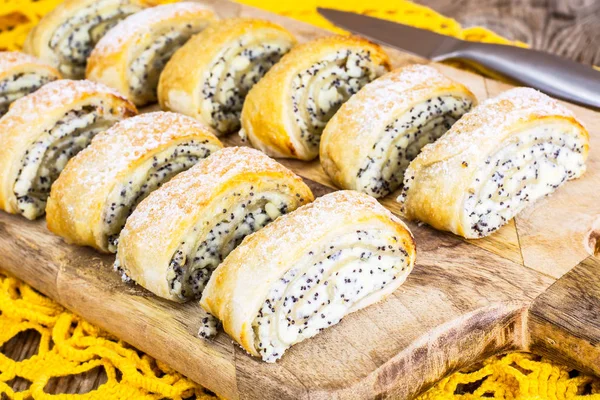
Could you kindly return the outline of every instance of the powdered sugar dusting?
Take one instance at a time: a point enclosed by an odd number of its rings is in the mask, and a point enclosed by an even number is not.
[[[285,249],[292,243],[297,243],[307,238],[312,237],[318,238],[327,233],[332,227],[336,225],[336,221],[344,220],[349,222],[356,221],[356,216],[360,216],[361,220],[366,220],[369,215],[381,216],[384,220],[388,219],[408,231],[406,225],[373,197],[356,191],[342,190],[325,195],[291,213],[282,216],[256,233],[247,237],[241,246],[234,251],[251,251],[256,260],[252,263],[260,266],[261,260],[268,261],[274,249]],[[252,245],[244,245],[246,241],[251,241]]]
[[[38,90],[13,102],[8,112],[0,119],[0,123],[5,130],[13,129],[15,125],[26,124],[39,119],[40,115],[49,114],[57,108],[72,104],[76,102],[83,97],[88,96],[112,96],[123,101],[123,105],[135,112],[135,107],[123,96],[116,91],[103,84],[84,80],[75,81],[73,80],[56,80],[45,85]]]
[[[487,100],[462,117],[447,133],[435,142],[424,147],[415,161],[427,165],[463,152],[470,154],[486,154],[482,146],[491,139],[495,144],[493,139],[506,133],[521,121],[552,116],[559,116],[576,119],[575,115],[557,101],[538,91],[530,88],[514,88],[503,93],[496,97]]]
[[[130,230],[137,232],[138,236],[136,240],[149,240],[158,234],[152,227],[159,229],[163,232],[173,232],[175,227],[190,214],[196,214],[199,207],[208,202],[219,187],[237,176],[268,171],[270,176],[278,174],[287,181],[294,180],[301,184],[302,179],[260,151],[245,147],[229,147],[218,151],[186,171],[179,174],[159,189],[150,194],[136,209],[128,221],[123,232]]]
[[[55,71],[55,75],[59,77],[59,73],[49,66],[39,59],[28,54],[23,53],[19,52],[0,52],[0,74],[2,74],[10,71],[11,69],[28,64],[36,64],[47,69],[50,69]]]
[[[116,176],[121,172],[127,169],[129,165],[139,159],[179,138],[195,138],[212,142],[214,146],[222,146],[210,128],[206,127],[195,119],[171,112],[152,112],[126,119],[114,125],[106,131],[99,134],[94,138],[90,146],[83,150],[73,161],[73,169],[86,172],[86,168],[77,168],[76,164],[83,163],[93,163],[98,165],[93,174],[86,174],[78,179],[79,184],[87,187],[91,192],[109,182],[113,182]]]
[[[432,94],[441,92],[445,88],[450,89],[460,85],[439,72],[435,68],[424,65],[411,65],[406,67],[397,69],[386,74],[363,87],[356,95],[351,97],[342,107],[340,114],[352,121],[362,132],[371,132],[376,124],[385,123],[386,119],[392,116],[394,110],[400,110],[408,107],[416,101]],[[467,89],[463,87],[464,91],[468,93]]]
[[[101,56],[120,51],[123,43],[135,36],[140,36],[146,33],[151,33],[154,26],[168,20],[199,14],[208,15],[214,12],[206,6],[196,2],[178,2],[180,3],[167,4],[148,8],[132,15],[124,19],[106,34],[97,44],[92,53],[91,57]]]

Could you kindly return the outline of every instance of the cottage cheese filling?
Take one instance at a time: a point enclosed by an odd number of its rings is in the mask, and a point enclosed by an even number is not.
[[[274,362],[281,357],[287,348],[315,335],[324,329],[336,324],[346,315],[356,310],[354,306],[362,300],[376,293],[398,279],[409,264],[408,253],[397,245],[393,246],[377,231],[357,231],[344,235],[318,249],[311,250],[272,286],[265,302],[259,311],[252,325],[255,336],[255,346],[264,361]]]
[[[165,150],[157,154],[138,167],[128,176],[127,180],[116,185],[107,199],[107,207],[103,213],[103,235],[106,239],[108,250],[115,253],[117,249],[119,235],[125,224],[126,220],[140,202],[164,183],[180,172],[188,169],[202,159],[207,157],[218,148],[208,145],[208,141],[189,140]]]
[[[410,163],[426,144],[434,142],[446,132],[460,117],[471,109],[472,105],[471,100],[450,96],[442,96],[431,99],[412,108],[406,113],[388,124],[379,142],[374,145],[364,165],[357,172],[357,187],[362,191],[375,197],[382,197],[397,189],[403,181],[404,172]]]
[[[77,110],[70,111],[51,128],[43,132],[25,153],[13,190],[17,199],[17,203],[20,213],[28,219],[34,219],[44,214],[47,199],[51,186],[70,159],[89,144],[96,134],[107,129],[120,119],[119,115],[99,113],[97,107],[87,106]]]
[[[243,103],[249,91],[283,55],[290,50],[290,44],[285,42],[262,42],[258,43],[247,37],[239,40],[232,44],[220,54],[217,60],[211,67],[202,87],[202,99],[201,110],[206,119],[211,121],[214,128],[223,133],[229,133],[240,128],[240,116]]]
[[[141,10],[140,6],[132,4],[127,0],[100,0],[80,10],[64,22],[56,29],[49,42],[49,47],[54,50],[59,58],[59,71],[69,77],[78,78],[84,78],[87,59],[96,44],[104,34],[121,20],[132,14]]]
[[[56,79],[57,77],[37,72],[30,72],[16,74],[4,80],[0,81],[0,116],[6,113],[11,103],[18,99],[31,93],[38,89],[45,84]]]
[[[152,102],[157,100],[156,93],[160,74],[176,50],[185,44],[191,36],[201,31],[205,25],[205,21],[199,21],[196,25],[190,24],[182,26],[172,27],[166,32],[157,36],[155,40],[144,49],[131,63],[129,73],[129,83],[130,91],[145,102]]]
[[[278,192],[253,193],[251,188],[249,195],[234,192],[233,196],[239,197],[239,201],[230,209],[223,209],[214,219],[215,224],[207,228],[204,222],[196,227],[183,239],[181,244],[171,260],[167,277],[171,289],[171,293],[184,300],[200,296],[212,272],[234,248],[238,246],[246,236],[258,230],[274,220],[279,216],[288,212],[289,199]],[[203,235],[198,232],[208,232]]]
[[[585,170],[583,154],[583,143],[579,137],[569,132],[563,132],[564,128],[557,126],[536,127],[513,138],[496,152],[488,157],[476,175],[471,187],[466,195],[462,215],[475,235],[482,237],[490,234],[506,223],[528,205],[553,192],[566,181],[580,176]]]
[[[298,74],[292,81],[292,106],[296,125],[300,132],[300,137],[305,146],[311,151],[317,153],[321,134],[326,124],[343,103],[364,86],[382,73],[373,63],[370,52],[364,51],[340,50]]]

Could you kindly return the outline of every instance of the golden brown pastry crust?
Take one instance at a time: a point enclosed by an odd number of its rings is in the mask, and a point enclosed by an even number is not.
[[[53,67],[41,60],[28,54],[17,52],[0,52],[0,81],[18,73],[30,73],[28,72],[37,73],[43,73],[56,79],[60,79],[61,77],[60,73]]]
[[[54,9],[44,16],[36,26],[30,32],[23,46],[24,51],[37,57],[54,67],[58,68],[61,62],[60,58],[56,53],[49,45],[52,38],[57,28],[70,18],[74,16],[82,10],[93,5],[98,5],[99,0],[65,0]],[[128,3],[144,9],[148,4],[145,0],[128,0]],[[66,78],[76,79],[84,76],[71,76],[64,74]],[[122,1],[118,0],[115,3]]]
[[[175,53],[161,74],[158,91],[158,98],[162,109],[182,113],[200,120],[213,128],[217,128],[217,124],[208,108],[203,104],[206,98],[204,91],[204,83],[211,75],[211,68],[220,57],[228,57],[224,60],[229,63],[234,62],[233,57],[238,57],[239,52],[231,53],[226,53],[229,49],[234,49],[242,40],[246,49],[249,45],[276,44],[289,49],[296,43],[296,39],[286,30],[280,26],[271,22],[257,19],[234,18],[221,21],[212,25],[191,39]],[[219,80],[224,79],[223,75],[231,71],[226,68],[221,73]]]
[[[300,137],[292,108],[292,80],[301,72],[305,71],[315,64],[340,51],[350,50],[358,52],[365,51],[369,53],[371,61],[371,65],[376,71],[377,76],[381,75],[390,68],[390,62],[388,57],[381,47],[362,38],[350,36],[331,36],[322,38],[297,46],[282,58],[249,93],[243,106],[241,121],[244,132],[252,146],[261,150],[271,156],[293,158],[308,160],[315,158],[318,154],[318,146],[315,151],[307,148]]]
[[[217,19],[214,12],[200,3],[194,2],[181,2],[153,7],[142,11],[131,16],[122,21],[118,26],[110,30],[99,42],[88,59],[86,78],[94,81],[101,82],[116,89],[134,102],[138,106],[148,103],[148,99],[135,95],[130,89],[130,67],[134,57],[161,36],[168,32],[173,28],[177,30],[192,24],[202,29]]]
[[[120,266],[134,281],[159,296],[174,301],[183,300],[171,293],[168,283],[167,274],[172,257],[185,236],[203,220],[203,226],[211,227],[223,210],[228,210],[239,203],[241,198],[251,193],[257,195],[266,190],[285,194],[289,200],[289,209],[292,210],[313,200],[313,195],[301,178],[275,161],[255,150],[243,147],[230,147],[217,152],[188,170],[180,174],[142,201],[128,220],[121,234],[117,255]],[[203,231],[196,234],[199,235],[208,233]]]
[[[71,243],[93,247],[102,252],[108,252],[106,232],[104,232],[103,215],[109,205],[108,198],[118,184],[130,178],[138,168],[160,152],[192,140],[204,143],[214,151],[223,147],[211,130],[193,119],[179,114],[163,112],[155,112],[134,117],[118,123],[108,130],[97,135],[89,146],[71,160],[53,185],[46,209],[48,229]]]
[[[367,163],[369,157],[376,160],[381,154],[377,145],[392,134],[386,127],[400,117],[404,116],[414,107],[441,96],[450,96],[476,104],[476,97],[465,86],[445,76],[432,67],[423,65],[411,65],[391,72],[368,84],[346,102],[328,123],[322,135],[320,146],[320,161],[325,171],[337,186],[344,189],[365,190],[359,179],[359,174]],[[372,196],[378,193],[365,192]]]
[[[553,136],[564,143],[571,140],[581,148],[565,149],[577,153],[580,163],[568,179],[579,177],[585,170],[585,162],[589,149],[589,134],[572,112],[544,94],[528,88],[517,88],[508,91],[495,98],[488,100],[463,117],[441,138],[433,144],[426,146],[406,171],[403,190],[398,200],[402,203],[402,210],[408,219],[422,221],[437,229],[449,231],[467,238],[479,238],[492,232],[480,232],[469,223],[469,214],[465,206],[470,196],[480,197],[480,187],[487,182],[476,181],[477,173],[489,164],[489,157],[505,147],[519,141],[528,131],[547,128],[554,131]],[[511,171],[505,172],[498,169],[500,173],[498,184],[502,192],[511,190],[507,182],[503,181],[505,175],[514,175]],[[518,165],[518,159],[512,164],[521,171],[528,165]],[[534,152],[533,147],[526,147],[527,153]],[[492,203],[490,209],[495,209],[499,206]]]
[[[107,113],[111,111],[126,118],[135,115],[137,111],[134,105],[114,90],[103,85],[88,81],[57,80],[44,86],[35,92],[14,102],[7,113],[0,120],[0,140],[3,144],[0,148],[0,209],[10,213],[18,213],[17,201],[13,189],[24,156],[30,146],[44,131],[53,127],[60,118],[73,109],[78,109],[99,100],[103,101],[102,110]]]
[[[202,296],[201,305],[205,310],[221,320],[225,331],[247,351],[254,356],[261,356],[256,347],[253,323],[271,288],[286,272],[295,267],[302,267],[299,262],[309,251],[318,249],[345,234],[360,231],[377,231],[392,243],[406,251],[409,262],[402,279],[397,279],[396,285],[390,285],[375,296],[368,296],[354,306],[349,312],[358,310],[383,299],[400,285],[412,269],[417,254],[412,234],[403,222],[369,196],[355,191],[339,191],[324,196],[292,213],[281,217],[263,229],[247,237],[214,272]],[[356,241],[355,246],[362,242]]]

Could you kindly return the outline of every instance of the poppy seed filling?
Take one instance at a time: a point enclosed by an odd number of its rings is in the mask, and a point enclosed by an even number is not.
[[[191,36],[201,31],[205,26],[205,21],[199,20],[195,25],[190,23],[182,26],[172,26],[166,31],[156,37],[130,64],[128,77],[129,81],[129,89],[134,95],[141,98],[146,102],[156,101],[157,97],[156,93],[160,74],[176,50],[185,44]]]
[[[466,160],[461,164],[465,168],[477,168],[470,186],[466,192],[460,217],[465,221],[464,226],[470,228],[473,237],[484,237],[495,231],[505,224],[528,205],[553,192],[566,181],[580,176],[585,170],[584,143],[580,137],[570,132],[564,132],[563,126],[539,126],[530,129],[510,139],[485,159],[484,165],[470,165]],[[403,190],[398,200],[403,203],[407,198],[414,176],[405,177]]]
[[[117,249],[119,235],[125,224],[126,220],[131,214],[137,205],[151,193],[178,173],[188,169],[194,165],[201,159],[206,158],[219,147],[209,144],[209,140],[188,140],[160,152],[149,159],[140,166],[129,176],[127,180],[116,185],[107,198],[107,205],[103,214],[103,234],[106,239],[108,250],[115,253]]]
[[[299,130],[301,139],[311,151],[318,151],[321,134],[327,123],[344,102],[368,83],[378,76],[378,66],[374,65],[369,51],[354,51],[349,49],[339,51],[314,64],[308,69],[297,74],[292,81],[292,106],[296,125]]]
[[[29,72],[25,73],[17,73],[1,81],[0,82],[0,116],[4,115],[8,110],[11,103],[18,99],[35,91],[47,83],[57,79],[55,76],[39,72]]]
[[[49,47],[54,50],[59,59],[59,71],[70,77],[83,78],[85,74],[85,68],[87,60],[96,44],[105,34],[110,29],[123,19],[132,14],[142,10],[141,6],[131,4],[129,0],[100,0],[78,11],[59,26],[54,32],[49,43]]]
[[[426,144],[434,142],[444,134],[460,117],[471,109],[472,103],[469,99],[450,96],[440,96],[428,100],[411,108],[408,112],[402,115],[386,126],[384,135],[373,147],[362,167],[357,172],[357,187],[362,191],[375,197],[382,197],[397,189],[403,181],[404,172],[410,163],[419,153]]]
[[[207,283],[211,274],[230,252],[239,245],[246,236],[260,229],[289,211],[289,198],[276,191],[254,193],[253,186],[247,195],[236,193],[231,194],[237,199],[234,206],[229,209],[222,209],[213,219],[216,223],[210,227],[206,227],[207,222],[203,221],[192,230],[182,242],[172,257],[167,274],[168,281],[171,293],[183,300],[199,297]],[[206,234],[199,235],[198,232],[209,230]]]
[[[28,149],[25,153],[13,189],[20,213],[29,219],[34,219],[44,214],[47,200],[51,186],[70,159],[86,147],[97,133],[105,130],[121,119],[120,115],[105,112],[100,101],[100,106],[85,106],[79,109],[67,112],[52,128],[46,129]]]
[[[378,231],[357,230],[339,237],[320,248],[308,252],[272,286],[266,299],[252,324],[254,335],[255,347],[264,361],[274,362],[281,357],[287,348],[314,335],[327,328],[338,323],[344,316],[353,311],[356,304],[372,294],[384,289],[398,278],[409,266],[409,256],[395,237],[386,239],[386,235]]]
[[[202,87],[202,109],[210,114],[211,126],[223,133],[229,133],[240,128],[240,115],[244,101],[249,91],[285,53],[290,50],[290,44],[275,42],[270,43],[264,42],[257,43],[249,38],[241,38],[226,48],[219,56],[217,60],[211,67]]]

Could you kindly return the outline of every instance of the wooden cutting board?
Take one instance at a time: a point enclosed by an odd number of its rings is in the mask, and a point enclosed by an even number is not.
[[[410,224],[418,246],[417,266],[406,283],[385,301],[346,317],[340,324],[294,347],[277,364],[267,364],[249,356],[223,332],[210,342],[196,338],[202,312],[196,302],[180,305],[157,298],[142,288],[123,284],[112,270],[113,257],[99,254],[90,249],[70,246],[48,232],[43,221],[29,222],[20,217],[0,213],[0,266],[78,314],[160,360],[221,396],[230,399],[309,399],[410,398],[427,389],[443,376],[497,353],[518,350],[538,352],[591,373],[600,374],[600,261],[594,257],[600,246],[600,167],[600,114],[574,106],[570,106],[591,130],[591,148],[588,171],[582,179],[568,183],[553,195],[528,208],[515,220],[488,238],[469,241],[416,224]],[[208,1],[222,17],[260,17],[280,22],[304,41],[328,34],[318,28],[224,0]],[[436,65],[445,73],[467,85],[481,100],[499,93],[510,86],[446,66]],[[318,162],[280,161],[306,179],[317,197],[335,190]],[[426,61],[389,49],[395,67]],[[393,195],[381,201],[396,214],[400,210]],[[234,135],[224,139],[228,145],[239,145],[238,138]]]

